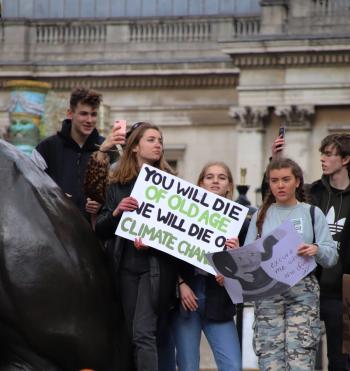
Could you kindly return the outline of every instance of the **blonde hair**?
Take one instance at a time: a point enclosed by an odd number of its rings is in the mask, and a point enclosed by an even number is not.
[[[150,123],[146,122],[142,122],[133,130],[129,134],[127,138],[126,144],[124,148],[123,154],[120,159],[117,166],[110,172],[109,177],[109,183],[114,183],[118,182],[123,184],[127,183],[131,181],[138,176],[140,168],[139,167],[136,154],[133,150],[139,143],[145,132],[150,129],[153,129],[159,132],[162,137],[160,129],[156,126]],[[171,167],[166,161],[164,157],[164,153],[162,153],[159,160],[155,162],[152,166],[172,174],[174,173]]]
[[[225,171],[229,181],[229,190],[227,194],[225,196],[226,198],[231,199],[233,198],[234,189],[234,185],[232,173],[230,169],[226,164],[226,163],[219,161],[213,161],[215,162],[210,162],[206,164],[205,164],[200,173],[197,181],[197,185],[200,186],[200,185],[203,181],[207,171],[209,167],[214,166],[218,166],[222,167]]]

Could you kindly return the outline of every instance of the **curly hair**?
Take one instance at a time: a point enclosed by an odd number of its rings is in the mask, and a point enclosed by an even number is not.
[[[73,112],[74,111],[79,103],[87,105],[95,109],[99,108],[100,105],[102,101],[102,94],[99,93],[93,90],[87,89],[83,87],[78,87],[74,89],[73,89],[71,93],[70,100],[70,108]]]

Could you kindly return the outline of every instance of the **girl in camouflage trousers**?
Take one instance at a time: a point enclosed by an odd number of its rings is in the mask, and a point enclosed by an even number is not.
[[[279,371],[289,370],[298,371],[309,371],[314,369],[316,351],[320,335],[319,304],[319,286],[315,275],[311,273],[282,294],[263,299],[255,302],[254,338],[253,342],[255,352],[258,357],[260,370]],[[259,235],[266,236],[283,222],[288,219],[292,221],[297,231],[301,235],[303,242],[298,249],[298,254],[302,256],[314,256],[317,263],[325,267],[333,266],[337,262],[338,254],[331,236],[326,219],[321,210],[316,207],[314,211],[314,223],[311,217],[309,204],[304,203],[305,199],[303,188],[303,176],[301,168],[293,160],[281,158],[272,161],[267,168],[266,173],[269,182],[270,190],[264,201],[262,206],[254,215],[250,224],[245,242],[245,244],[252,243]]]

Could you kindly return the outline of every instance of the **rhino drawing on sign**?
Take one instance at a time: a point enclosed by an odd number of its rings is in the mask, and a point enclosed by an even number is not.
[[[269,276],[262,267],[260,263],[270,260],[273,254],[273,250],[275,246],[285,235],[285,231],[278,229],[274,233],[264,238],[262,243],[263,251],[259,251],[255,246],[246,246],[241,248],[246,250],[244,255],[237,255],[231,254],[227,251],[219,252],[212,255],[213,262],[217,270],[226,277],[238,281],[241,287],[242,295],[242,301],[251,301],[281,293],[287,290],[290,286]]]

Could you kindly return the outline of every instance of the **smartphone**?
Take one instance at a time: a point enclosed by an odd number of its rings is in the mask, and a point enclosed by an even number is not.
[[[114,124],[114,128],[117,127],[119,127],[118,131],[122,134],[126,135],[126,120],[115,120]]]
[[[278,134],[279,137],[284,138],[285,134],[285,127],[281,126],[279,129],[279,136]]]

